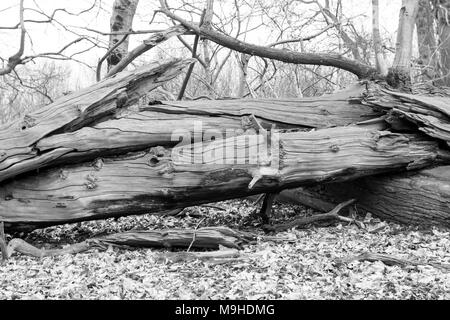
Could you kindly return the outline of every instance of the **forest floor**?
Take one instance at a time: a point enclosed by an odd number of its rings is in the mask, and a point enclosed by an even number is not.
[[[224,264],[212,264],[207,261],[185,261],[175,262],[162,261],[158,257],[165,249],[136,249],[130,250],[111,248],[105,251],[94,250],[84,253],[38,259],[15,253],[5,264],[0,266],[0,299],[450,299],[450,271],[428,265],[388,266],[380,262],[365,262],[336,263],[337,259],[360,254],[366,252],[388,254],[407,259],[444,264],[450,264],[450,233],[448,229],[432,228],[423,229],[383,222],[366,216],[359,219],[372,229],[339,223],[310,226],[306,229],[293,229],[275,235],[290,241],[275,241],[259,240],[253,244],[247,244],[241,252],[242,259]],[[200,223],[200,227],[222,225],[263,235],[259,220],[255,216],[256,207],[251,200],[235,200],[214,204],[218,207],[196,207],[185,209],[183,215],[175,217],[160,217],[148,215],[121,218],[117,220],[94,221],[47,228],[30,233],[25,239],[38,247],[45,245],[56,246],[73,243],[101,234],[137,229],[194,228]],[[311,210],[298,206],[275,204],[273,221],[278,222],[291,220],[295,217],[313,214]]]

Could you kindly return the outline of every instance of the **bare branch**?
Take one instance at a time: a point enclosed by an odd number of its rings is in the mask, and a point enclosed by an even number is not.
[[[281,50],[247,43],[210,29],[201,28],[196,24],[185,20],[170,11],[164,0],[160,0],[162,10],[168,17],[177,21],[187,28],[203,37],[208,39],[218,44],[243,53],[281,61],[288,63],[315,65],[322,65],[336,67],[350,72],[356,75],[360,78],[369,78],[376,74],[376,70],[370,66],[358,61],[352,60],[344,57],[340,55],[323,53],[303,53],[286,50]]]
[[[112,52],[126,40],[129,35],[127,34],[125,34],[122,38],[122,39],[118,41],[115,45],[108,49],[108,50],[103,57],[99,59],[97,66],[96,73],[96,80],[99,81],[101,80],[101,67],[103,62],[111,53]]]
[[[186,28],[180,25],[175,26],[167,29],[159,33],[155,33],[145,40],[144,40],[142,44],[138,46],[131,51],[124,57],[123,57],[119,63],[109,70],[106,77],[110,77],[115,74],[123,70],[133,61],[138,57],[150,49],[174,36],[183,34],[186,32]]]

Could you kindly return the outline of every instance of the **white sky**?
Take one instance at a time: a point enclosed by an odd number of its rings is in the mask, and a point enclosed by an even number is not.
[[[27,23],[26,27],[29,34],[26,45],[25,55],[56,51],[78,36],[65,32],[62,26],[46,24]],[[56,18],[63,24],[67,26],[86,27],[107,32],[109,31],[110,14],[113,0],[96,0],[101,2],[101,7],[79,16],[71,16],[61,12],[56,13]],[[343,4],[345,17],[364,16],[354,19],[357,29],[370,33],[372,17],[371,10],[371,0],[344,0]],[[94,0],[25,0],[25,7],[38,7],[50,15],[57,8],[64,8],[69,11],[76,12],[89,8]],[[401,0],[380,0],[381,28],[386,37],[394,39],[397,27]],[[164,29],[163,25],[154,25],[150,27],[148,23],[153,14],[153,10],[158,6],[158,0],[140,0],[133,27],[134,30],[151,29]],[[0,29],[0,57],[6,58],[15,53],[19,43],[19,30],[4,30]],[[0,0],[0,26],[7,26],[15,25],[18,21],[19,0]],[[83,85],[94,80],[94,74],[89,69],[78,64],[65,62],[71,70],[72,80]],[[78,59],[91,65],[95,65],[97,61],[106,51],[101,49],[96,49],[80,55]],[[246,40],[262,45],[269,43],[267,33],[260,30],[248,35]],[[136,35],[131,37],[130,48],[136,46],[138,42],[149,35]],[[41,19],[45,18],[27,10],[24,19]],[[78,51],[88,47],[88,43],[78,43],[74,49]],[[98,39],[106,42],[109,37],[98,35]],[[216,11],[220,6],[220,2],[225,0],[216,0]],[[87,33],[81,29],[71,29],[77,30],[81,33]]]

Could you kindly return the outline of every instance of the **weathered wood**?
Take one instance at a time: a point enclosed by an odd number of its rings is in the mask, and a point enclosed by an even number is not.
[[[405,119],[417,125],[419,130],[430,136],[445,141],[450,147],[450,97],[448,92],[444,90],[440,94],[430,95],[422,95],[402,93],[389,90],[370,84],[364,103],[375,108],[381,108],[391,113],[392,116]]]
[[[274,125],[278,128],[302,128],[315,127],[319,128],[346,125],[375,118],[381,114],[360,103],[365,87],[359,84],[347,90],[322,97],[318,100],[311,99],[271,100],[221,100],[208,102],[196,101],[166,102],[158,105],[124,108],[137,99],[132,99],[119,109],[116,108],[117,86],[124,86],[126,82],[137,82],[141,74],[125,76],[121,74],[112,79],[119,77],[126,80],[119,80],[114,87],[105,80],[96,85],[92,89],[73,94],[75,98],[50,105],[46,118],[54,117],[51,130],[43,132],[46,128],[38,124],[46,120],[38,120],[32,129],[24,131],[14,130],[14,125],[7,130],[0,131],[0,172],[0,182],[31,170],[68,162],[93,160],[98,157],[140,150],[155,146],[173,146],[179,137],[172,135],[177,132],[188,132],[196,142],[204,132],[214,130],[221,131],[223,136],[229,135],[226,130],[243,132],[250,129],[259,130],[248,117],[257,117],[259,122],[266,128],[270,128]],[[70,120],[80,122],[76,129],[70,126],[66,128],[56,127],[59,121],[69,121],[57,113],[65,104],[68,109],[81,107],[81,99],[87,100],[83,104],[97,104],[96,108],[103,108],[102,114],[92,115],[89,123],[83,114],[73,116]],[[113,92],[109,106],[108,100],[96,100],[92,92],[97,94],[102,90]],[[169,79],[175,72],[170,73],[170,68],[175,67],[178,72],[187,62],[177,62],[182,65],[166,66]],[[18,131],[20,135],[15,140],[10,139]],[[149,82],[160,80],[150,77]],[[144,87],[138,91],[144,92]],[[108,117],[103,116],[109,113]]]
[[[378,130],[372,126],[350,126],[306,132],[283,133],[279,135],[279,149],[266,150],[266,136],[244,135],[223,140],[195,144],[191,151],[191,145],[174,148],[171,153],[153,149],[147,152],[139,152],[120,157],[106,158],[98,162],[81,163],[47,170],[3,184],[0,188],[0,208],[6,227],[19,229],[118,216],[156,212],[261,193],[274,192],[286,188],[332,181],[342,181],[389,171],[417,169],[437,162],[439,154],[437,143],[416,135],[399,134]],[[234,145],[236,152],[228,153],[224,151],[228,145]],[[201,160],[192,164],[192,156]],[[278,145],[272,140],[272,147]]]
[[[161,63],[153,63],[131,72],[124,72],[100,82],[80,91],[61,98],[51,104],[26,115],[23,119],[12,122],[0,127],[0,181],[13,177],[21,173],[36,169],[74,150],[68,148],[53,149],[43,154],[36,145],[41,139],[52,134],[75,131],[85,126],[91,125],[106,117],[113,117],[115,113],[125,107],[136,103],[139,97],[178,75],[188,65],[193,62],[191,58],[187,60],[177,60]]]
[[[376,177],[368,177],[349,182],[324,185],[307,189],[309,191],[324,196],[335,203],[342,201],[351,197],[357,199],[357,206],[363,210],[385,219],[410,224],[450,226],[450,166],[442,166],[435,168],[422,170],[418,172],[407,173],[392,175],[384,175]]]
[[[269,125],[276,123],[278,128],[287,125],[291,127],[323,128],[339,126],[344,126],[375,118],[381,114],[362,104],[366,90],[366,85],[358,83],[350,88],[342,91],[320,97],[296,99],[243,99],[195,101],[176,101],[164,102],[160,105],[149,106],[148,110],[167,113],[192,115],[201,116],[238,117],[252,114],[263,122],[269,122]]]
[[[195,230],[189,229],[147,230],[136,230],[119,233],[110,234],[105,236],[95,237],[79,243],[72,244],[64,248],[44,249],[40,249],[18,238],[13,239],[9,242],[5,251],[6,258],[9,258],[15,252],[39,258],[47,256],[55,256],[80,253],[92,249],[106,249],[110,246],[122,247],[166,248],[185,248],[218,249],[222,246],[227,248],[240,249],[242,244],[255,240],[256,237],[224,227],[208,227]],[[204,258],[225,257],[218,254],[207,254],[198,256]],[[197,253],[185,252],[184,256],[195,258]],[[223,250],[229,252],[229,250]]]

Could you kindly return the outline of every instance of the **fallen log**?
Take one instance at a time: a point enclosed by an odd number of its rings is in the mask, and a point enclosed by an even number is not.
[[[0,209],[6,228],[27,230],[57,224],[145,213],[156,213],[167,210],[240,197],[259,193],[276,192],[286,188],[336,181],[344,181],[378,173],[422,168],[439,162],[441,152],[437,143],[419,135],[403,134],[377,130],[377,125],[332,128],[308,132],[280,133],[277,139],[273,138],[270,143],[271,147],[267,148],[267,137],[263,135],[243,135],[227,139],[178,147],[161,152],[160,148],[83,163],[77,163],[59,168],[50,168],[0,185]],[[228,146],[233,146],[233,153],[226,152]]]
[[[80,253],[93,249],[105,250],[110,246],[126,248],[134,247],[145,248],[164,248],[168,249],[177,248],[218,249],[222,246],[227,248],[240,249],[243,243],[247,243],[254,240],[253,236],[223,227],[209,227],[195,230],[183,229],[155,230],[146,230],[132,231],[117,233],[85,240],[85,241],[69,245],[63,248],[48,249],[36,247],[19,238],[12,239],[7,245],[6,249],[2,251],[4,258],[8,259],[15,252],[39,258],[47,256],[55,256]],[[219,253],[208,253],[197,255],[191,252],[184,252],[182,255],[186,258],[226,258],[230,254],[230,250]],[[233,250],[233,256],[237,253]]]
[[[80,91],[61,98],[53,103],[26,115],[22,119],[12,122],[0,127],[0,182],[28,171],[42,167],[74,150],[71,148],[54,148],[42,153],[36,145],[42,139],[50,135],[65,132],[72,132],[100,121],[112,117],[128,106],[135,104],[142,95],[180,74],[183,69],[194,61],[192,58],[185,60],[175,60],[162,63],[153,63],[133,71],[123,72]]]
[[[104,80],[89,88],[57,101],[38,112],[25,116],[23,121],[18,121],[0,128],[0,182],[26,172],[63,163],[69,163],[92,160],[96,158],[142,150],[154,146],[173,146],[178,143],[178,137],[173,134],[177,132],[182,132],[191,136],[192,141],[201,141],[203,133],[214,130],[221,132],[223,137],[260,129],[250,120],[251,115],[268,130],[274,125],[278,128],[303,129],[313,127],[322,128],[346,125],[376,118],[381,114],[360,103],[365,87],[359,84],[347,90],[318,99],[288,100],[220,100],[212,102],[191,101],[166,102],[150,106],[141,106],[133,105],[139,96],[179,73],[191,60],[185,60],[157,65],[150,65],[137,72],[119,74],[109,80]],[[122,101],[122,106],[117,108],[118,100]],[[32,123],[27,126],[21,127],[23,123]],[[124,91],[128,99],[122,99]],[[84,110],[77,113],[71,109]],[[70,120],[78,125],[70,125]]]
[[[379,173],[416,169],[440,163],[447,154],[438,148],[438,142],[431,141],[418,133],[414,126],[404,126],[407,133],[385,131],[390,128],[380,115],[391,111],[391,116],[398,118],[396,110],[418,114],[424,113],[444,121],[446,97],[435,100],[423,96],[405,97],[389,91],[377,84],[362,82],[348,90],[319,98],[295,100],[237,100],[173,102],[154,103],[149,106],[134,106],[137,99],[145,92],[176,76],[192,59],[148,66],[130,73],[122,73],[56,102],[15,122],[0,128],[0,183],[0,210],[7,227],[27,229],[55,224],[139,213],[158,212],[253,194],[277,192],[286,188],[335,181],[345,181]],[[280,135],[280,149],[276,155],[265,152],[259,153],[254,151],[272,144],[262,133],[275,126],[284,130]],[[179,137],[173,134],[175,128],[187,134],[185,156],[171,158]],[[233,137],[223,135],[211,143],[189,145],[202,139],[206,132],[214,129],[221,132],[231,129]],[[229,143],[234,147],[233,153],[223,157]],[[203,128],[196,130],[195,121],[202,121]],[[360,123],[356,126],[329,128],[353,123]],[[303,132],[308,128],[324,128],[313,132]],[[192,161],[200,156],[201,162]]]
[[[308,204],[304,203],[302,195],[306,192],[311,198],[321,199],[321,201],[327,200],[327,207],[353,197],[357,200],[357,208],[364,212],[369,212],[381,218],[389,220],[408,224],[435,225],[450,227],[450,166],[443,166],[415,172],[367,177],[343,183],[335,183],[302,189],[286,190],[282,192],[282,199],[289,198],[293,203],[297,198],[297,203]],[[309,203],[315,202],[312,199]]]

